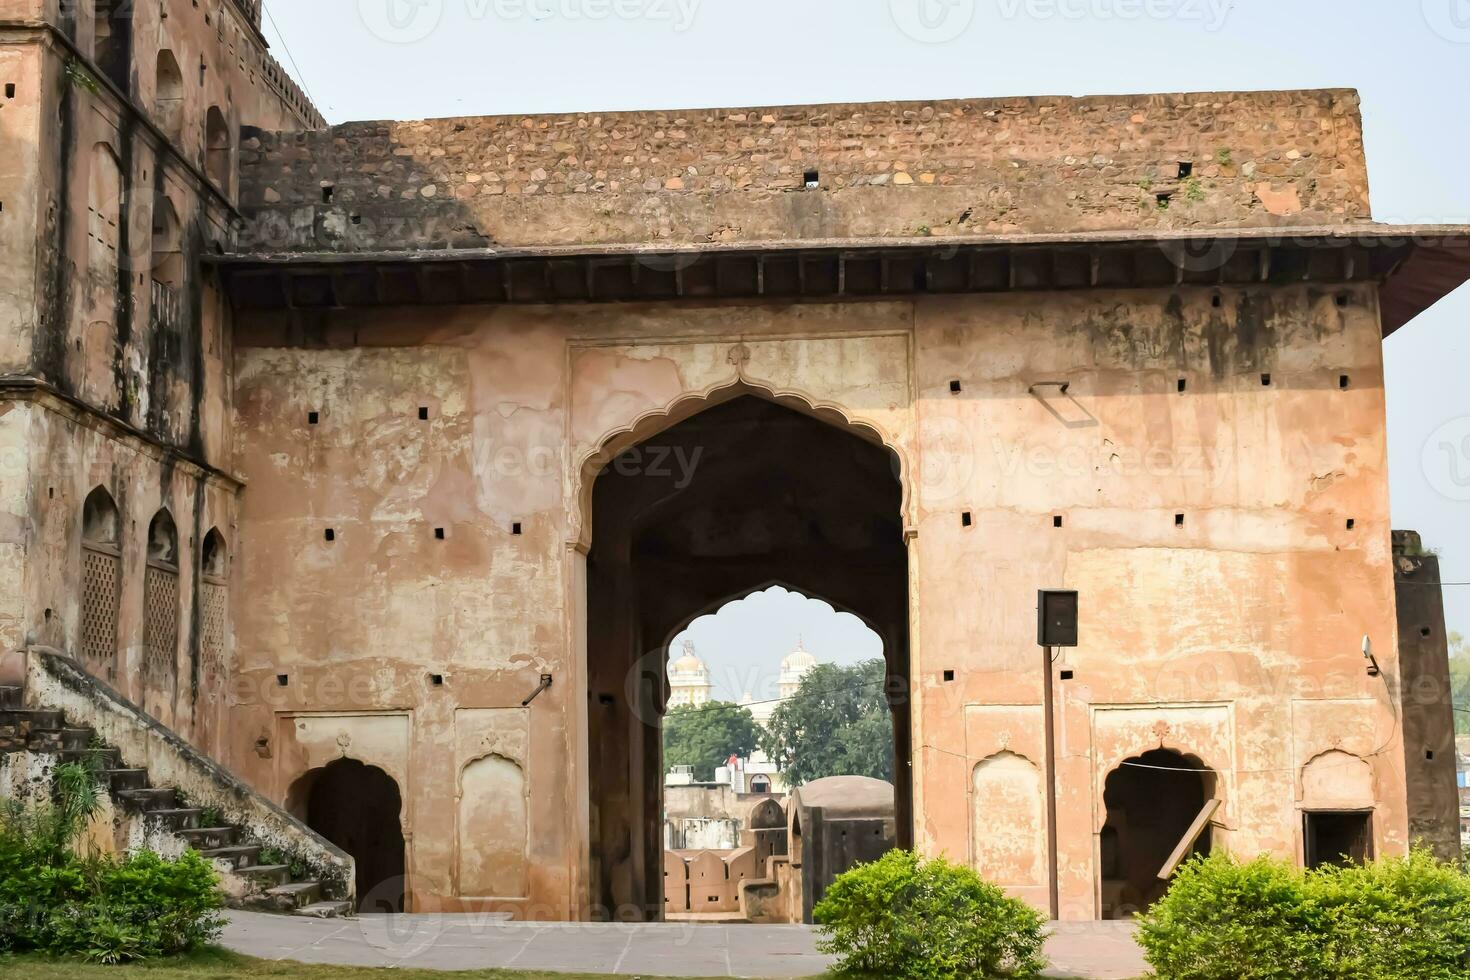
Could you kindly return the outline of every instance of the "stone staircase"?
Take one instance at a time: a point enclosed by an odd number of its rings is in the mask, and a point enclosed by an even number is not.
[[[268,847],[252,839],[242,827],[215,819],[216,810],[190,805],[175,788],[151,786],[147,769],[127,767],[118,749],[101,744],[93,728],[69,724],[62,710],[24,708],[22,690],[17,687],[0,687],[0,754],[27,753],[57,757],[61,762],[91,760],[98,768],[98,784],[106,786],[116,809],[126,816],[143,820],[145,835],[170,834],[213,861],[227,879],[226,890],[235,906],[323,918],[351,914],[352,903],[333,899],[322,882],[304,875],[293,876],[291,864],[262,861],[263,852],[273,857]]]

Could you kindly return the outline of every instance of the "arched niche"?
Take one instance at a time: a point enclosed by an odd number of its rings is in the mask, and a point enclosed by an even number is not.
[[[528,893],[529,832],[525,774],[520,765],[500,755],[490,754],[470,762],[461,770],[458,809],[458,886],[460,896],[484,898],[521,898]]]
[[[153,117],[158,126],[176,146],[182,142],[184,104],[184,84],[183,73],[173,52],[167,48],[158,52],[156,60]]]
[[[84,501],[81,518],[81,573],[79,577],[79,626],[77,647],[80,658],[89,668],[107,680],[115,680],[122,571],[120,544],[120,515],[112,495],[101,486],[93,489]]]
[[[180,602],[178,534],[171,513],[165,508],[158,511],[150,521],[146,546],[146,562],[144,586],[144,626],[143,671],[145,679],[153,688],[167,688],[175,680],[177,672]]]
[[[1044,779],[1036,764],[1023,756],[1004,750],[979,762],[972,772],[972,832],[973,868],[983,877],[997,884],[1015,886],[1044,885],[1047,872],[1045,844]]]

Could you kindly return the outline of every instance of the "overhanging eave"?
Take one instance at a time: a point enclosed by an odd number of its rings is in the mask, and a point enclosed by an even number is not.
[[[1206,233],[1121,233],[773,241],[768,242],[498,247],[465,250],[356,252],[335,251],[216,255],[208,259],[219,271],[232,302],[240,310],[322,310],[425,305],[538,304],[763,298],[836,301],[888,296],[1095,289],[1379,282],[1382,286],[1385,337],[1470,279],[1470,226],[1391,226],[1367,224],[1318,228],[1239,229]]]

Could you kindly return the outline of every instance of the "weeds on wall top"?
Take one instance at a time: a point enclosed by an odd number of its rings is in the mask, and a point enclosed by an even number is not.
[[[69,58],[64,65],[64,78],[70,83],[95,95],[100,94],[101,86],[99,82],[83,64],[77,58]]]

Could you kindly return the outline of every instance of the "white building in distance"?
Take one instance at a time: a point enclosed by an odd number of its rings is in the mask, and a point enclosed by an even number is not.
[[[668,671],[670,690],[669,708],[704,705],[711,700],[712,687],[709,668],[696,654],[692,640],[686,639],[684,643],[684,654],[670,664]]]

